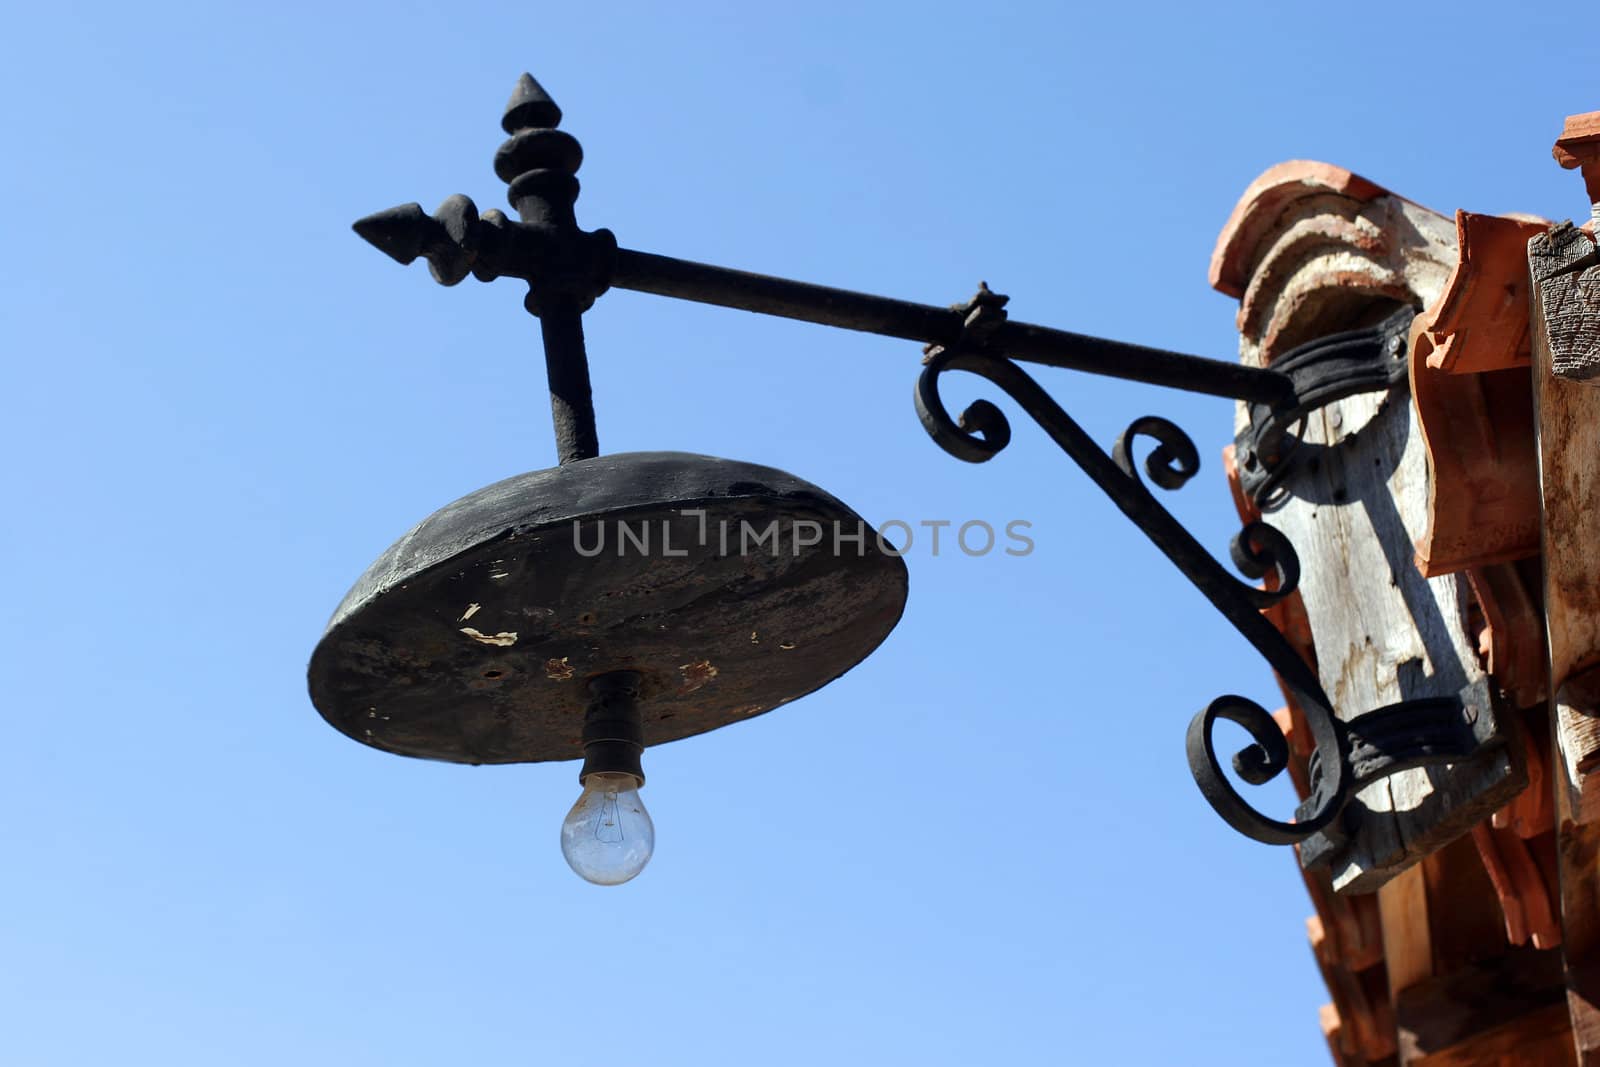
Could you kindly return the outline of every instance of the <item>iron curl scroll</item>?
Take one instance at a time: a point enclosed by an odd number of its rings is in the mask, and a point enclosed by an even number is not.
[[[927,433],[948,453],[967,462],[987,462],[1009,444],[1013,433],[1005,414],[992,402],[977,399],[953,419],[941,399],[938,380],[948,371],[970,372],[998,386],[1080,467],[1267,660],[1302,709],[1317,756],[1310,794],[1289,822],[1271,818],[1252,807],[1232,785],[1216,753],[1213,734],[1218,721],[1232,722],[1248,731],[1254,742],[1233,756],[1233,769],[1247,784],[1263,785],[1288,768],[1289,745],[1270,714],[1253,701],[1234,695],[1218,698],[1191,720],[1186,745],[1191,770],[1204,797],[1230,826],[1247,836],[1271,844],[1296,844],[1325,829],[1337,818],[1352,793],[1346,733],[1313,670],[1260,610],[1293,592],[1300,576],[1299,562],[1286,536],[1263,522],[1248,523],[1233,540],[1231,557],[1241,572],[1254,580],[1276,571],[1276,588],[1267,591],[1240,580],[1219,563],[1159,501],[1140,476],[1133,446],[1140,436],[1156,442],[1143,464],[1151,483],[1169,491],[1183,487],[1199,470],[1199,456],[1191,438],[1172,422],[1152,415],[1133,421],[1107,454],[1019,365],[993,350],[930,348],[915,390],[916,410]]]

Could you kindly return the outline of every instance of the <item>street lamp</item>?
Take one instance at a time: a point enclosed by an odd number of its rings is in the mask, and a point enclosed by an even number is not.
[[[1268,712],[1243,696],[1221,696],[1193,718],[1186,737],[1190,767],[1205,798],[1239,832],[1274,845],[1338,840],[1345,802],[1367,783],[1414,766],[1465,759],[1486,742],[1483,687],[1451,698],[1406,701],[1339,720],[1315,673],[1261,611],[1294,592],[1300,567],[1287,538],[1265,522],[1249,522],[1232,541],[1233,564],[1251,580],[1272,576],[1265,590],[1241,581],[1215,560],[1157,500],[1138,472],[1134,441],[1152,439],[1144,474],[1161,489],[1178,489],[1198,472],[1198,452],[1182,429],[1157,416],[1138,419],[1104,452],[1021,367],[1022,360],[1244,400],[1251,416],[1236,445],[1244,487],[1270,503],[1294,462],[1297,424],[1321,405],[1405,382],[1408,307],[1371,328],[1333,335],[1294,349],[1265,370],[1010,321],[1004,297],[987,289],[949,309],[753,274],[622,248],[608,230],[581,231],[574,214],[582,152],[547,93],[524,73],[501,120],[508,137],[493,161],[520,222],[453,195],[430,217],[415,202],[359,220],[356,233],[404,265],[424,257],[441,285],[511,276],[528,282],[526,309],[540,319],[560,466],[501,481],[450,504],[414,527],[372,565],[337,608],[309,664],[311,700],[331,725],[359,741],[398,754],[477,764],[582,759],[581,796],[562,826],[562,851],[577,874],[602,885],[634,877],[653,851],[653,827],[639,797],[643,747],[697,734],[770,710],[823,686],[871,654],[900,619],[908,581],[901,555],[850,508],[817,487],[773,468],[679,452],[599,455],[581,317],[609,287],[624,288],[922,342],[926,351],[914,402],[932,440],[960,460],[984,462],[1009,444],[1010,424],[996,405],[980,399],[954,418],[940,401],[939,380],[948,370],[978,374],[1006,392],[1091,478],[1268,661],[1304,714],[1313,746],[1310,793],[1289,822],[1266,816],[1247,803],[1225,773],[1212,737],[1218,719],[1238,723],[1254,741],[1231,760],[1242,781],[1262,785],[1288,766],[1288,745]],[[1327,859],[1328,848],[1301,847],[1306,866]]]

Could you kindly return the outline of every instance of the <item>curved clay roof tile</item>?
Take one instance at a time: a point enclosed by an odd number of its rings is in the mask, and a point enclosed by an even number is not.
[[[1304,198],[1331,194],[1365,202],[1389,194],[1388,190],[1346,169],[1325,163],[1305,160],[1291,160],[1271,167],[1254,180],[1241,197],[1220,234],[1210,263],[1209,280],[1213,288],[1236,298],[1244,296],[1254,267],[1260,242],[1274,227],[1289,205]]]

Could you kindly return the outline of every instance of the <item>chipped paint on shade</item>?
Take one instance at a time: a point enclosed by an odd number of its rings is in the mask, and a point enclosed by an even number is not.
[[[495,634],[485,634],[472,627],[462,627],[459,632],[483,644],[505,647],[510,647],[516,643],[519,635],[515,632],[503,632]]]
[[[708,660],[703,659],[682,665],[678,668],[683,678],[686,693],[698,689],[717,677],[719,669]]]

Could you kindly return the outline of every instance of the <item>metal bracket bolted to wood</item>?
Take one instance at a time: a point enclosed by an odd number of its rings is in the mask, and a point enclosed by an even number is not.
[[[1283,491],[1283,484],[1294,468],[1294,454],[1300,442],[1294,430],[1309,414],[1335,402],[1360,393],[1385,390],[1408,382],[1408,334],[1417,310],[1405,306],[1374,326],[1329,335],[1296,347],[1272,361],[1272,368],[1290,377],[1296,396],[1292,404],[1248,403],[1249,425],[1236,437],[1236,456],[1243,490],[1260,507],[1270,507]]]

